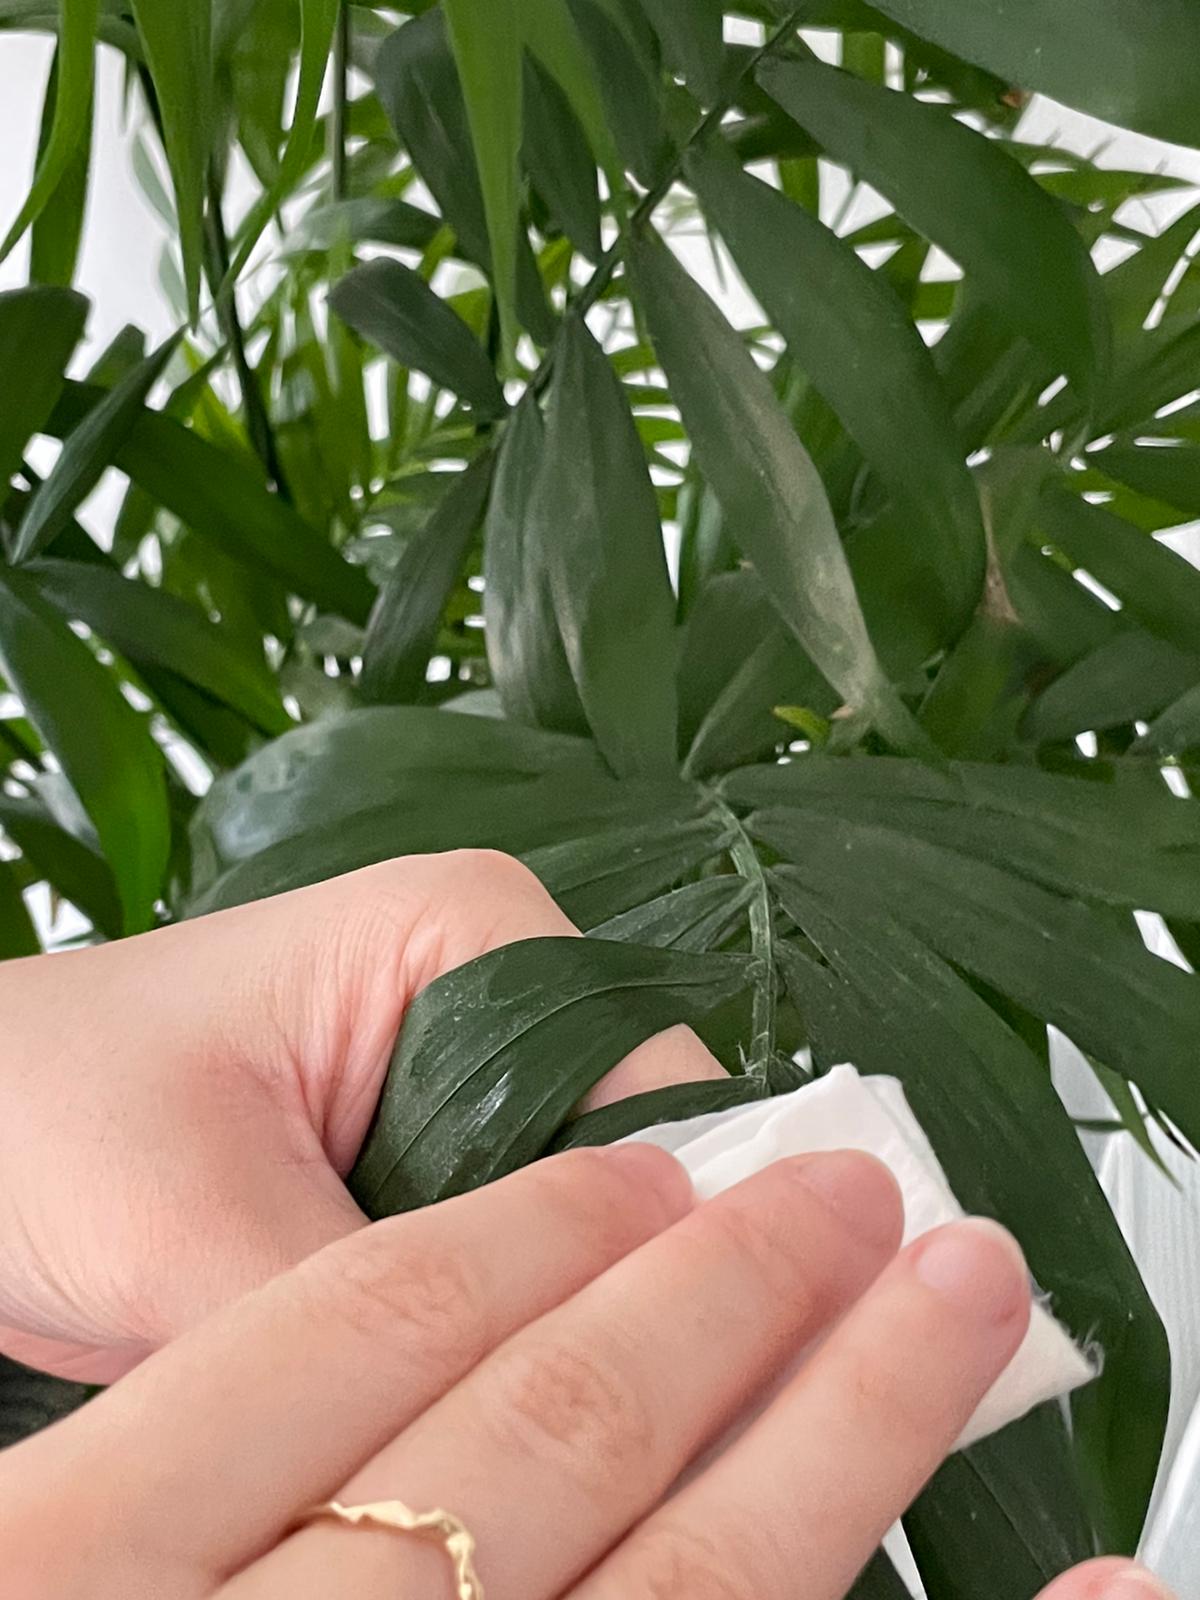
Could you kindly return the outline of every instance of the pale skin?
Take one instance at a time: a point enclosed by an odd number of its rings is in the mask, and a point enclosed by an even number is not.
[[[0,1456],[0,1561],[6,1600],[205,1600],[452,1599],[449,1563],[437,1549],[397,1534],[297,1523],[314,1503],[403,1499],[419,1510],[446,1505],[474,1532],[488,1600],[840,1600],[884,1532],[929,1477],[1020,1340],[1030,1311],[1026,1272],[1014,1242],[993,1224],[971,1221],[940,1230],[900,1253],[901,1205],[890,1175],[870,1158],[846,1152],[782,1161],[713,1201],[698,1205],[677,1162],[651,1147],[572,1152],[441,1206],[367,1227],[342,1184],[367,1127],[405,1007],[436,975],[507,941],[574,931],[533,877],[501,856],[466,852],[388,863],[336,882],[105,948],[0,967],[6,1038],[0,1084],[0,1351],[65,1374],[120,1382],[75,1416]],[[677,1028],[633,1052],[595,1092],[604,1100],[721,1070],[692,1034]],[[1104,1560],[1059,1578],[1042,1600],[1150,1600],[1166,1591],[1129,1562]],[[717,1461],[671,1488],[796,1350],[820,1339],[820,1348],[766,1411]]]

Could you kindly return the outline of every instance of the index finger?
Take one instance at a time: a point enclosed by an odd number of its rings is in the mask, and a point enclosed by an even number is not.
[[[28,1570],[48,1592],[73,1592],[69,1579],[87,1570],[93,1600],[139,1593],[204,1594],[224,1575],[273,1545],[305,1506],[320,1501],[511,1334],[558,1304],[690,1209],[691,1183],[674,1159],[648,1145],[572,1152],[434,1208],[384,1221],[337,1242],[217,1315],[72,1417],[13,1452],[3,1495],[12,1525],[28,1538]],[[73,1534],[67,1551],[52,1525],[67,1499]],[[50,1568],[60,1557],[70,1564],[59,1584]],[[15,1551],[19,1593],[22,1552]]]

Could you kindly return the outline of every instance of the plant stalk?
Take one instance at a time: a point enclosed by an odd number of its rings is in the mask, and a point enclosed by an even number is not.
[[[749,58],[727,92],[703,115],[658,179],[630,212],[625,226],[597,264],[591,276],[570,304],[570,309],[580,316],[586,316],[607,287],[621,259],[626,237],[646,221],[666,196],[679,177],[687,154],[721,123],[732,107],[738,90],[760,63],[794,32],[806,8],[801,6],[792,9]],[[548,379],[553,360],[553,347],[544,357],[531,382],[535,392],[540,392]]]
[[[776,1036],[775,924],[770,892],[763,866],[753,842],[736,813],[718,796],[712,794],[713,805],[733,834],[727,851],[738,875],[754,887],[755,892],[748,909],[752,953],[757,959],[760,968],[755,984],[752,1005],[752,1032],[747,1071],[766,1071],[774,1057]]]
[[[281,463],[274,434],[261,393],[246,354],[244,333],[238,315],[234,293],[218,294],[230,263],[228,241],[223,222],[221,188],[214,166],[210,164],[207,182],[206,232],[206,270],[222,334],[231,352],[250,442],[281,498],[291,504],[292,498]]]
[[[350,44],[350,10],[348,0],[341,0],[335,33],[332,64],[333,101],[330,117],[330,141],[331,185],[333,200],[338,201],[345,199],[348,191],[347,174],[347,116],[348,94],[347,78]]]

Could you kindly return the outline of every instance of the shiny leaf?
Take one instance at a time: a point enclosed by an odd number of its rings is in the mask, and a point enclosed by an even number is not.
[[[669,1026],[696,1020],[742,987],[748,974],[746,957],[680,953],[596,940],[536,939],[507,946],[435,980],[409,1007],[373,1125],[349,1180],[351,1191],[369,1216],[377,1217],[426,1205],[485,1183],[534,1159],[558,1132],[576,1101],[638,1043]]]

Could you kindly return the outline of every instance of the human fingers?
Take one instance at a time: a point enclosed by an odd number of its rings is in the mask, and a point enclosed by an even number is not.
[[[1105,1558],[1084,1564],[1061,1576],[1042,1592],[1038,1600],[1173,1600],[1171,1590],[1143,1567],[1123,1559]]]
[[[648,1146],[576,1152],[545,1162],[479,1192],[369,1227],[336,1244],[214,1317],[59,1426],[0,1457],[0,1500],[25,1552],[5,1550],[7,1593],[101,1600],[144,1594],[182,1600],[208,1592],[221,1576],[275,1543],[303,1507],[332,1495],[344,1480],[514,1331],[565,1299],[616,1260],[682,1215],[691,1204],[690,1184],[675,1160]],[[69,1508],[71,1540],[58,1537],[64,1507]],[[22,1572],[37,1574],[41,1587],[20,1585]]]
[[[447,972],[507,944],[531,938],[575,936],[579,932],[531,870],[515,859],[497,851],[469,849],[396,859],[237,913],[254,920],[253,938],[259,950],[279,950],[287,959],[270,961],[272,993],[288,997],[273,1008],[295,1021],[288,1046],[331,1163],[343,1174],[352,1166],[373,1114],[404,1013],[414,996]],[[690,1028],[676,1026],[648,1040],[627,1055],[583,1100],[583,1110],[676,1083],[727,1075]],[[252,1019],[265,1010],[261,1002],[248,1011]]]
[[[371,1120],[408,1002],[441,973],[510,941],[576,931],[529,869],[493,851],[467,850],[390,861],[332,881],[95,949],[0,965],[0,1006],[7,1030],[0,1058],[0,1096],[11,1113],[0,1119],[0,1351],[71,1377],[109,1382],[215,1310],[364,1223],[343,1184]],[[611,1096],[722,1071],[690,1032],[677,1028],[633,1051],[600,1092]]]
[[[953,1446],[981,1398],[1015,1352],[1027,1327],[1030,1299],[1027,1273],[1014,1241],[994,1224],[975,1220],[945,1227],[926,1235],[897,1259],[756,1423],[705,1472],[643,1523],[572,1595],[571,1600],[645,1600],[662,1595],[720,1596],[722,1600],[793,1600],[799,1586],[806,1600],[841,1600],[887,1530]]]
[[[798,1352],[818,1336],[873,1279],[900,1242],[903,1212],[895,1182],[884,1166],[859,1153],[839,1152],[780,1162],[698,1209],[503,1345],[340,1489],[337,1499],[353,1504],[398,1498],[417,1506],[447,1505],[463,1518],[478,1542],[477,1562],[490,1600],[550,1600],[584,1572],[657,1502],[692,1460]],[[222,1600],[313,1600],[339,1591],[379,1600],[410,1593],[436,1600],[451,1593],[439,1556],[415,1542],[317,1524],[301,1531],[222,1590]]]

